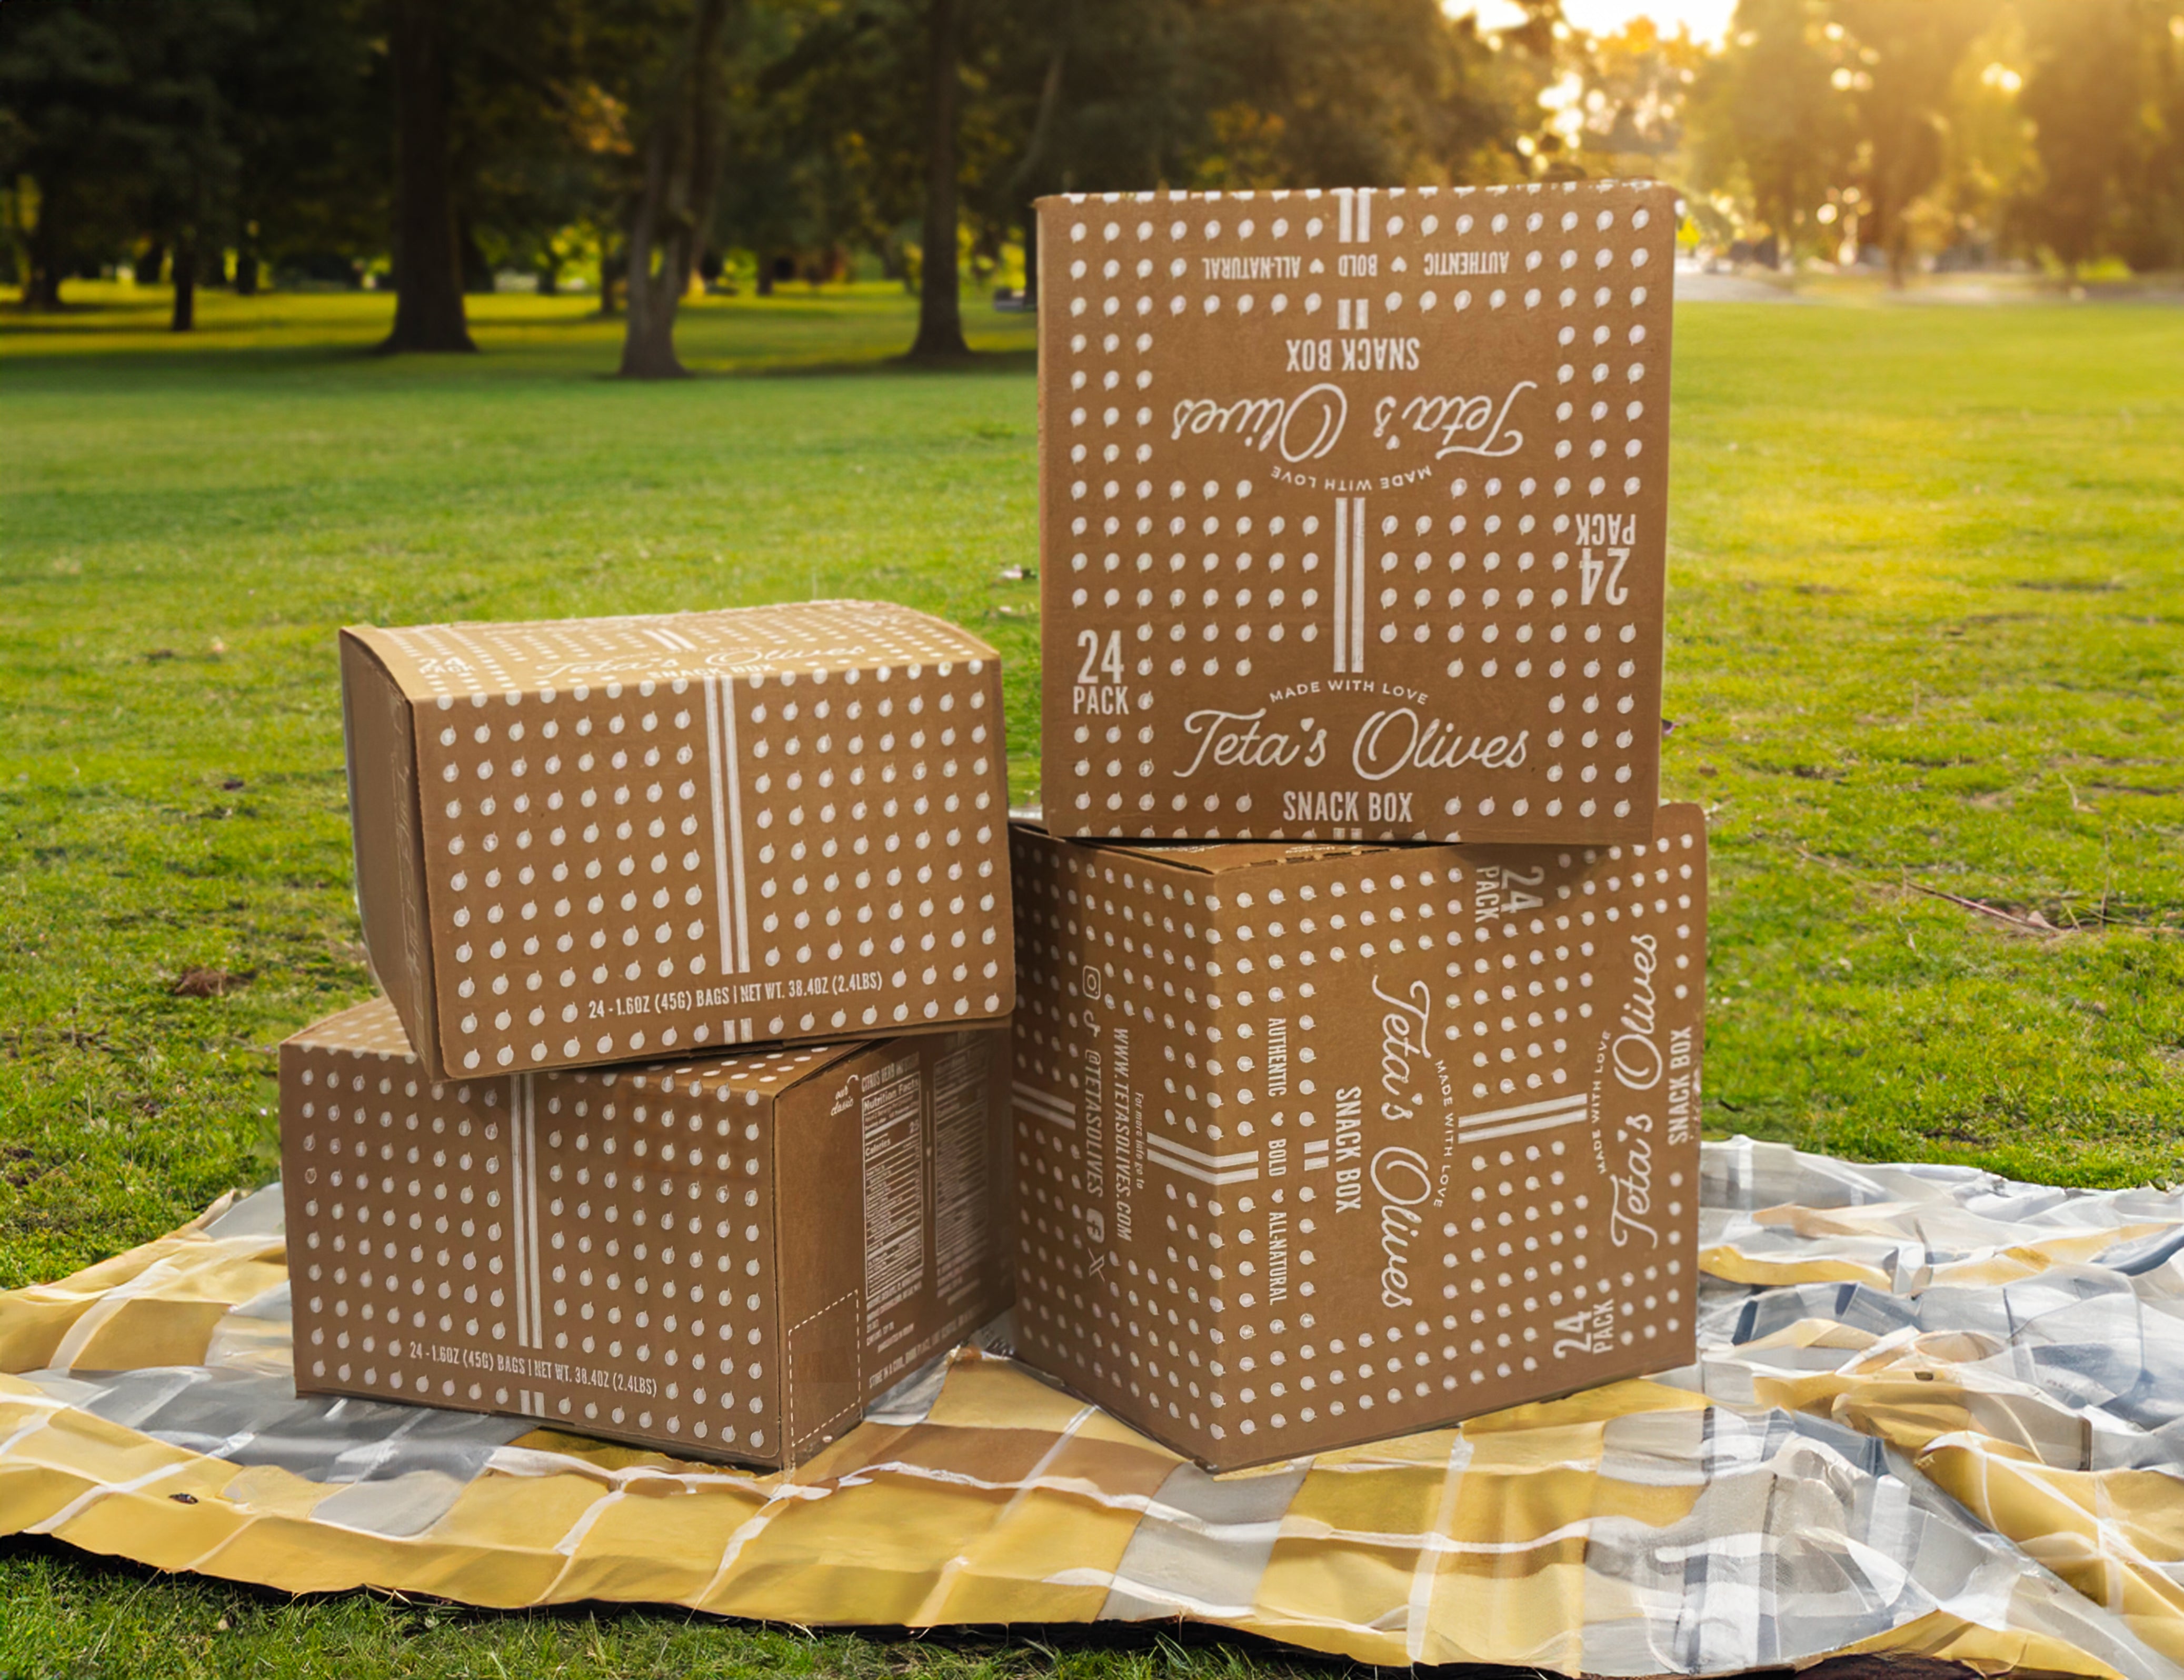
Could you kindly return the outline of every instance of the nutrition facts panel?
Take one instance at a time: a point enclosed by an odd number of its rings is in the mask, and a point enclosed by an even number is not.
[[[933,1110],[936,1197],[936,1247],[939,1292],[948,1301],[978,1284],[979,1269],[988,1253],[988,1091],[991,1045],[981,1037],[965,1047],[940,1057],[935,1067]]]
[[[915,1327],[911,1320],[895,1321],[895,1310],[915,1296],[924,1282],[925,1158],[918,1058],[914,1052],[863,1077],[861,1105],[865,1222],[866,1339],[869,1346],[883,1348]]]

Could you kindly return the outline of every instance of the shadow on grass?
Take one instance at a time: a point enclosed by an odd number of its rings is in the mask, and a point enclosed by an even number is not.
[[[936,360],[882,353],[866,359],[834,359],[802,363],[764,363],[722,370],[729,377],[822,378],[878,374],[941,376],[1015,375],[1036,371],[1037,351],[1026,348],[994,351],[974,351],[969,357]]]

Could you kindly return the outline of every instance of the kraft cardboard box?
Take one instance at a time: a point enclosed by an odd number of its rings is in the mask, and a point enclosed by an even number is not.
[[[572,1431],[772,1468],[797,1463],[854,1425],[870,1400],[1008,1305],[1011,1294],[1005,1026],[829,1045],[749,1049],[603,1071],[558,1071],[435,1082],[413,1055],[392,1007],[378,999],[341,1013],[287,1040],[280,1054],[281,1133],[298,1389],[528,1416]]]
[[[1592,848],[1246,843],[1160,847],[1071,842],[1020,823],[1013,837],[1020,986],[1013,1068],[1018,1216],[1017,1343],[1019,1355],[1176,1449],[1220,1471],[1394,1435],[1687,1361],[1695,1355],[1700,1066],[1706,934],[1706,836],[1696,806],[1663,807],[1656,839]]]
[[[1044,810],[1056,831],[1080,836],[1615,843],[1648,838],[1657,804],[1675,192],[1658,185],[1585,182],[1504,188],[1089,195],[1039,203]]]
[[[990,647],[943,621],[893,604],[822,602],[749,609],[566,622],[346,630],[342,639],[344,704],[359,906],[370,964],[422,1061],[436,1077],[612,1062],[754,1041],[803,1041],[960,1024],[1006,1015],[1012,999],[1006,867],[1006,765],[999,661]]]

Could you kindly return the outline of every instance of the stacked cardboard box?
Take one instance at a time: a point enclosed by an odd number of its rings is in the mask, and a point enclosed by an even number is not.
[[[387,999],[322,1021],[281,1047],[281,1113],[300,1388],[504,1412],[765,1466],[794,1462],[854,1423],[866,1402],[1010,1300],[1006,1017],[1013,1000],[1000,666],[990,647],[902,607],[855,602],[570,623],[353,630],[343,638],[344,695],[359,894],[368,954]]]
[[[1705,826],[1695,807],[1657,805],[1674,196],[1668,188],[1592,183],[1525,189],[1081,196],[1040,203],[1045,814],[1016,829],[1018,1348],[1026,1358],[1201,1462],[1222,1470],[1399,1432],[1685,1360],[1694,1348],[1698,1085],[1705,955]]]
[[[876,1395],[1017,1295],[1023,1356],[1202,1464],[1223,1470],[1411,1430],[1688,1360],[1694,1348],[1698,1089],[1707,932],[1704,820],[1658,801],[1674,194],[1658,187],[1589,183],[1507,189],[1067,197],[1039,205],[1045,816],[1007,826],[999,662],[977,639],[900,607],[850,603],[577,623],[351,631],[342,649],[359,902],[382,1001],[333,1017],[282,1047],[282,1112],[301,1388],[488,1410],[760,1465],[790,1465],[851,1425]]]

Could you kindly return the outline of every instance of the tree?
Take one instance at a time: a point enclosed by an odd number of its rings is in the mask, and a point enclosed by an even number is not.
[[[23,233],[23,308],[34,310],[59,309],[63,280],[89,256],[122,247],[132,231],[125,197],[112,188],[138,178],[142,156],[140,134],[127,109],[132,66],[120,17],[114,11],[39,0],[17,0],[0,8],[0,106],[8,114],[0,131],[6,149],[0,164],[15,186]]]
[[[235,188],[241,159],[234,133],[235,77],[246,56],[257,21],[247,0],[208,0],[184,13],[160,8],[139,14],[124,36],[134,64],[125,103],[137,135],[142,154],[136,172],[138,220],[143,231],[171,249],[171,331],[193,330],[200,251],[220,247],[234,224]]]
[[[1562,125],[1570,141],[1567,162],[1590,175],[1623,178],[1671,178],[1676,174],[1686,139],[1693,91],[1708,58],[1708,49],[1684,30],[1665,36],[1652,19],[1641,15],[1612,34],[1574,40],[1570,50],[1577,81]]]
[[[2026,0],[2031,64],[2020,102],[2034,128],[2040,180],[2025,209],[2025,223],[2075,280],[2079,269],[2101,253],[2109,234],[2118,189],[2131,153],[2141,92],[2136,0]]]
[[[394,322],[382,352],[474,352],[465,310],[452,169],[444,9],[437,0],[387,0],[387,42],[394,86],[396,166],[394,256],[397,304]]]
[[[2122,209],[2115,235],[2116,250],[2135,270],[2170,270],[2184,265],[2184,0],[2151,0],[2139,8],[2139,118],[2121,181]]]
[[[686,371],[676,353],[673,334],[680,300],[688,292],[710,218],[722,162],[722,56],[727,23],[727,0],[693,0],[683,39],[668,57],[647,120],[642,144],[643,173],[629,225],[627,253],[627,321],[620,374],[626,378],[681,377]]]
[[[1831,71],[1831,84],[1848,95],[1853,180],[1859,189],[1858,234],[1862,245],[1886,252],[1892,285],[1905,283],[1919,203],[1943,177],[1954,74],[1968,45],[1992,19],[1992,0],[1923,0],[1913,6],[1895,0],[1833,0],[1834,20],[1843,30],[1847,61]]]
[[[1798,243],[1811,237],[1817,210],[1841,173],[1847,147],[1843,106],[1832,77],[1841,59],[1840,29],[1830,34],[1824,0],[1738,0],[1724,49],[1700,77],[1695,117],[1695,165],[1700,186],[1745,198],[1774,238],[1782,259],[1788,259]]]
[[[958,134],[960,97],[959,0],[928,0],[926,171],[921,264],[919,325],[910,354],[919,359],[964,358],[970,354],[961,328],[958,259]]]

